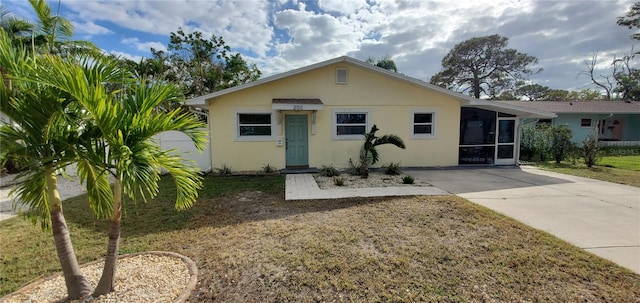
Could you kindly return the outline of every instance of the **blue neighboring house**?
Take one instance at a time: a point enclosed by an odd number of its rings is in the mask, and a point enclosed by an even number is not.
[[[609,142],[613,145],[640,145],[640,102],[636,101],[496,101],[503,103],[533,109],[546,111],[555,113],[557,117],[552,119],[540,120],[539,123],[547,122],[556,125],[567,124],[571,130],[573,135],[572,142],[581,143],[595,127],[598,129],[598,137],[601,142]]]

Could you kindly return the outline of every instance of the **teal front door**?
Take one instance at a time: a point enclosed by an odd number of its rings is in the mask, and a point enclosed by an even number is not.
[[[286,165],[288,167],[296,168],[294,167],[304,168],[308,167],[308,121],[306,115],[285,115],[285,133]]]

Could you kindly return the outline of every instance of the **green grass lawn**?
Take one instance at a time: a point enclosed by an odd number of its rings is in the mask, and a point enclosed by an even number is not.
[[[640,300],[640,276],[558,239],[463,199],[452,196],[365,198],[284,202],[284,177],[269,177],[209,177],[196,205],[187,211],[175,212],[171,201],[174,191],[171,180],[163,179],[159,198],[144,204],[127,203],[123,221],[121,253],[155,250],[174,251],[190,257],[199,267],[199,283],[190,300],[194,302],[321,302],[329,301],[374,302],[471,301],[636,302]],[[0,294],[6,294],[34,280],[60,270],[50,234],[42,232],[25,220],[15,218],[0,223],[1,250]],[[81,264],[100,258],[106,247],[108,224],[92,220],[85,196],[65,201],[65,213],[75,247]]]
[[[563,162],[558,165],[554,161],[540,162],[536,162],[536,166],[552,171],[573,175],[601,180],[611,182],[630,185],[640,187],[640,156],[610,156],[602,157],[594,167],[588,169],[582,162],[574,163]]]

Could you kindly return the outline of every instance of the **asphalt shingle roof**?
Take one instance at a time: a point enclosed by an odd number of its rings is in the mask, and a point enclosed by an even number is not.
[[[559,113],[619,113],[640,114],[640,102],[636,101],[495,101],[501,103],[533,109],[542,110],[550,112]]]

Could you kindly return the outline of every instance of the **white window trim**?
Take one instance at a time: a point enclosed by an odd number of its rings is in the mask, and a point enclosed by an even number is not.
[[[424,108],[426,109],[414,109],[411,113],[410,120],[410,129],[411,139],[426,140],[437,139],[437,111],[430,109]],[[414,124],[415,114],[432,114],[432,120],[431,127],[432,125],[432,130],[431,134],[414,134]]]
[[[593,120],[595,119],[589,118],[580,118],[581,129],[582,128],[592,128],[593,126]],[[585,119],[589,119],[590,123],[589,126],[583,126],[581,121]]]
[[[268,110],[244,110],[240,111],[236,111],[234,115],[235,115],[235,126],[234,124],[235,132],[235,141],[247,141],[251,142],[251,141],[255,142],[260,141],[275,141],[276,136],[275,135],[275,130],[276,132],[275,125],[276,117],[275,112]],[[271,118],[271,124],[270,122],[271,130],[271,136],[240,136],[240,132],[239,115],[241,114],[270,114]]]
[[[369,109],[353,109],[351,108],[347,109],[332,109],[332,140],[362,140],[364,135],[337,135],[337,114],[345,113],[350,114],[361,113],[366,114],[366,122],[365,133],[371,129],[371,114]]]

